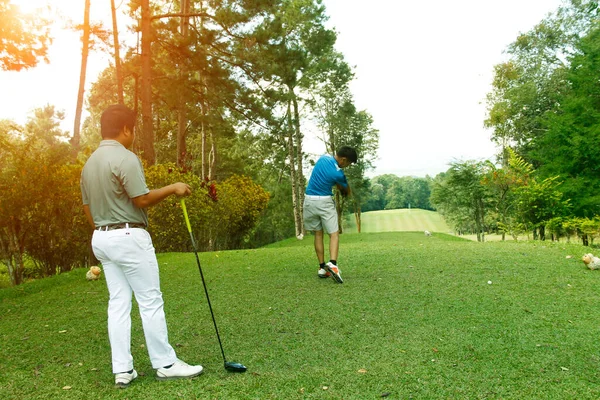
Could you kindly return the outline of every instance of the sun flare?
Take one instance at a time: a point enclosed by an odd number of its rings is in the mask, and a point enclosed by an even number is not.
[[[42,13],[50,7],[48,0],[10,0],[10,3],[16,5],[20,10],[24,14],[35,14]]]

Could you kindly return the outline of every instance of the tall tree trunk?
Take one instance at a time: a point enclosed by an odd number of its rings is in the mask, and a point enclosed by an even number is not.
[[[187,117],[186,101],[187,97],[185,94],[186,88],[186,84],[188,77],[187,69],[185,66],[185,62],[182,62],[179,71],[180,91],[178,109],[178,122],[177,145],[177,166],[182,169],[187,169],[187,149],[186,145],[187,127],[188,122]],[[181,9],[182,15],[180,23],[180,31],[182,38],[182,43],[187,47],[189,24],[189,0],[181,0]]]
[[[539,228],[539,233],[540,239],[541,241],[545,241],[545,225],[541,225]]]
[[[297,192],[298,188],[297,183],[297,174],[295,166],[294,139],[294,131],[291,110],[291,100],[288,100],[287,109],[287,116],[286,114],[287,122],[286,127],[288,135],[288,157],[290,169],[290,177],[292,192],[292,203],[295,227],[295,234],[298,238],[302,233],[302,226],[303,224],[299,213],[298,212],[299,205],[298,204],[298,196]]]
[[[477,239],[480,243],[485,241],[484,222],[484,205],[483,200],[479,199],[475,201],[475,221],[477,233]]]
[[[82,53],[80,75],[79,87],[76,108],[73,135],[71,139],[71,144],[75,152],[78,151],[80,143],[80,130],[82,110],[86,76],[88,55],[89,54],[90,30],[89,17],[90,9],[90,0],[85,0],[83,29],[82,42]]]
[[[209,160],[208,179],[211,181],[216,179],[216,174],[217,154],[217,150],[215,140],[213,133],[213,129],[210,129],[209,134],[209,138],[211,147],[209,155]]]
[[[18,222],[15,221],[7,228],[6,233],[8,237],[8,246],[10,257],[12,261],[8,267],[9,277],[13,286],[23,283],[24,262],[23,258],[24,250],[23,238],[19,231]]]
[[[142,119],[142,131],[140,136],[141,142],[140,146],[142,158],[146,161],[148,165],[154,165],[155,161],[154,140],[154,136],[152,116],[152,96],[151,55],[151,31],[150,27],[151,21],[151,14],[149,0],[141,0],[142,15],[141,22],[142,43],[141,66],[141,87]]]
[[[357,229],[357,233],[361,233],[361,207],[359,202],[355,199],[354,200],[354,212]]]
[[[207,135],[207,131],[205,122],[205,118],[206,114],[205,109],[204,100],[201,100],[201,112],[202,116],[200,125],[201,133],[201,177],[203,181],[207,178],[208,168],[208,156]]]
[[[290,92],[292,95],[292,99],[294,111],[294,119],[295,137],[296,141],[295,145],[296,157],[296,173],[297,171],[296,188],[297,203],[298,208],[297,212],[299,217],[301,234],[304,235],[305,231],[303,221],[303,208],[305,189],[305,178],[303,174],[303,151],[302,144],[303,136],[300,127],[300,118],[297,98],[292,88],[290,88]]]
[[[343,232],[343,223],[342,214],[344,203],[344,198],[340,193],[338,190],[336,190],[335,197],[336,210],[338,218],[338,231],[341,235]]]
[[[123,87],[123,80],[121,64],[119,39],[118,30],[115,2],[114,0],[111,0],[112,26],[113,24],[113,40],[115,63],[116,79],[118,100],[119,104],[124,104]]]

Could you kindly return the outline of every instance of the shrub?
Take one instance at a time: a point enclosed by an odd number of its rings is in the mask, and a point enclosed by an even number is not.
[[[161,164],[146,168],[146,178],[148,186],[152,189],[162,187],[175,182],[185,182],[192,187],[192,195],[185,199],[190,221],[199,250],[210,250],[239,248],[248,234],[255,225],[262,210],[266,207],[269,197],[263,189],[249,178],[235,175],[220,183],[203,181],[190,172],[182,172],[173,164]],[[170,197],[149,209],[149,229],[153,237],[154,246],[158,252],[175,251],[186,251],[192,249],[180,204],[180,199],[174,196]]]
[[[27,277],[43,277],[69,270],[85,261],[89,239],[89,232],[81,206],[81,197],[79,189],[79,178],[82,164],[68,164],[70,147],[63,143],[50,144],[35,137],[30,137],[25,140],[15,141],[4,154],[4,164],[0,178],[0,259],[7,266],[12,285],[16,285],[21,283],[25,277],[25,257],[28,256],[33,261],[34,271],[27,271]]]
[[[256,224],[262,211],[266,208],[269,200],[269,194],[260,186],[254,183],[249,177],[233,175],[217,186],[219,198],[215,205],[217,216],[216,233],[214,246],[217,248],[235,249],[243,246],[244,242],[248,242],[249,238],[249,234]]]

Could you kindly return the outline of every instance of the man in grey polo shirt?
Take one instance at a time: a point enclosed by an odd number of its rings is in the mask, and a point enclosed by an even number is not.
[[[178,359],[174,350],[169,343],[160,285],[158,264],[150,235],[145,229],[148,223],[147,208],[160,202],[170,195],[189,196],[192,192],[188,185],[180,182],[150,191],[146,184],[142,165],[138,157],[128,149],[132,145],[134,137],[135,113],[123,105],[114,105],[107,108],[101,116],[101,134],[103,139],[98,148],[90,157],[84,166],[81,177],[81,188],[84,211],[89,223],[93,227],[92,248],[97,259],[102,263],[109,292],[108,319],[108,330],[112,356],[112,368],[115,375],[115,384],[119,387],[126,387],[138,376],[133,366],[133,358],[130,349],[132,293],[134,293],[138,304],[148,351],[153,368],[157,369],[157,380],[195,377],[203,372],[203,366],[191,366]]]

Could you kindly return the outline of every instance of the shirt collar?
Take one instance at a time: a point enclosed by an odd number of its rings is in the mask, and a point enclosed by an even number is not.
[[[114,146],[120,146],[124,147],[121,143],[113,139],[107,139],[101,141],[99,147]]]

